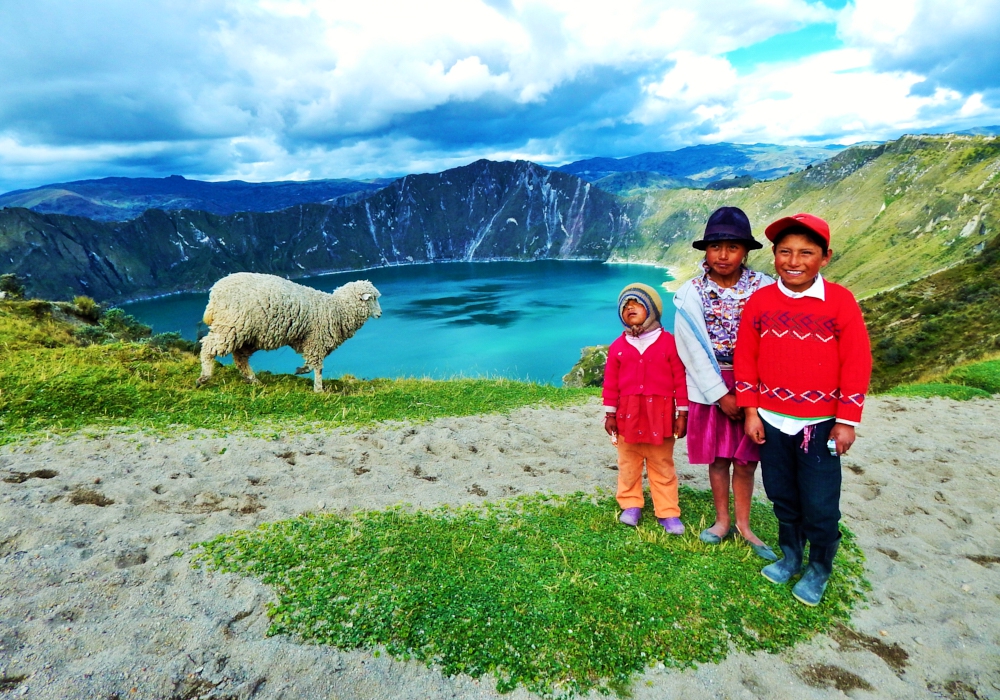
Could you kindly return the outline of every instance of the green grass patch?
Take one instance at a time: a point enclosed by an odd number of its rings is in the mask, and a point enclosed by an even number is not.
[[[978,388],[940,382],[924,383],[902,385],[894,388],[888,392],[888,395],[910,397],[944,397],[962,401],[977,398],[989,398],[991,394]]]
[[[1000,358],[971,364],[956,368],[946,376],[946,380],[952,383],[959,383],[982,390],[991,394],[1000,393]]]
[[[419,421],[442,417],[506,412],[532,404],[564,405],[581,402],[597,393],[592,389],[565,389],[547,385],[501,379],[460,379],[445,381],[414,379],[357,379],[349,376],[325,381],[323,394],[312,391],[312,378],[259,373],[261,384],[247,385],[233,366],[218,366],[209,385],[199,389],[194,385],[200,373],[199,358],[170,342],[156,342],[163,335],[140,341],[92,344],[77,337],[79,328],[59,316],[59,305],[32,299],[24,302],[0,301],[0,444],[34,434],[125,427],[163,431],[201,429],[225,432],[236,430],[260,431],[321,429],[341,425],[354,426],[383,421]]]
[[[974,398],[987,398],[1000,392],[1000,358],[961,366],[947,373],[941,380],[936,382],[907,384],[896,387],[887,393],[892,395],[924,397],[939,396],[960,400],[968,400]]]
[[[774,586],[758,573],[764,563],[741,541],[712,546],[701,543],[696,533],[715,517],[711,494],[681,487],[681,507],[689,532],[683,537],[666,536],[648,508],[639,529],[620,526],[615,499],[605,494],[533,495],[481,506],[417,511],[401,508],[356,513],[351,517],[312,514],[227,535],[199,545],[195,564],[255,577],[275,589],[278,601],[270,606],[271,634],[289,634],[309,642],[349,649],[385,650],[396,658],[421,660],[447,674],[494,675],[500,693],[520,685],[541,695],[568,696],[594,690],[627,694],[635,674],[654,664],[680,668],[723,659],[730,650],[777,652],[844,620],[869,586],[863,575],[863,555],[846,529],[830,586],[820,607],[810,608],[793,601],[789,586]],[[768,506],[754,503],[755,531],[774,543],[777,526]]]
[[[198,367],[194,358],[135,344],[68,349],[37,363],[0,360],[0,442],[43,431],[63,433],[89,428],[133,427],[167,431],[176,429],[245,430],[304,430],[342,425],[361,425],[390,420],[425,420],[441,417],[503,412],[534,404],[563,405],[586,400],[594,390],[569,390],[546,385],[497,379],[467,379],[444,381],[410,379],[326,380],[326,392],[313,393],[311,379],[260,373],[261,385],[246,385],[234,367],[218,367],[208,388],[195,389]]]

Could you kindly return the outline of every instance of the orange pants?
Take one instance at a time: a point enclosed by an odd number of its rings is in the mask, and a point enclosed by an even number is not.
[[[617,502],[622,509],[633,507],[642,507],[644,503],[642,484],[643,466],[645,462],[656,518],[680,517],[678,493],[678,483],[673,458],[674,439],[669,439],[658,445],[646,443],[626,443],[619,435],[618,450],[618,477]]]

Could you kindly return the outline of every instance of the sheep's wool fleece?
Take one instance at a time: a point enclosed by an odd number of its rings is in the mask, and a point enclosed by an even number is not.
[[[323,358],[356,332],[370,316],[380,315],[377,289],[367,280],[347,283],[330,294],[271,275],[252,273],[234,273],[220,280],[212,287],[203,321],[211,327],[216,354],[223,355],[241,347],[271,350],[287,345],[299,352],[311,350]],[[365,292],[372,297],[367,302],[360,299]]]

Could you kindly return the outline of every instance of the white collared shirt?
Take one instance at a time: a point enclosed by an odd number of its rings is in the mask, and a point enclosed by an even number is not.
[[[801,292],[794,292],[786,287],[779,276],[777,281],[778,289],[785,295],[791,298],[797,298],[810,297],[825,301],[825,284],[821,274],[818,273],[811,286],[807,289]]]
[[[830,416],[815,418],[800,418],[784,415],[758,408],[758,414],[760,418],[783,433],[790,435],[795,435],[802,431],[805,427],[823,422],[835,416]],[[797,298],[810,297],[825,301],[825,284],[822,276],[818,274],[813,283],[809,288],[801,292],[795,292],[787,288],[779,278],[777,282],[778,289],[785,295],[791,298]],[[840,419],[836,422],[857,427],[858,422]]]

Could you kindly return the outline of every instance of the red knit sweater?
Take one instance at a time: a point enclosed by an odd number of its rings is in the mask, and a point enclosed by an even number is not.
[[[669,332],[664,331],[642,354],[621,335],[610,345],[605,372],[602,396],[604,405],[616,407],[619,434],[626,442],[660,444],[673,436],[674,406],[686,408],[688,404],[687,389],[684,366],[678,355],[674,338]]]
[[[824,280],[825,300],[808,297],[792,298],[783,293],[777,284],[763,288],[753,294],[745,306],[737,337],[734,364],[738,406],[757,407],[785,415],[801,418],[833,417],[856,422],[860,421],[871,372],[872,362],[868,335],[860,309],[851,292],[842,286]]]

